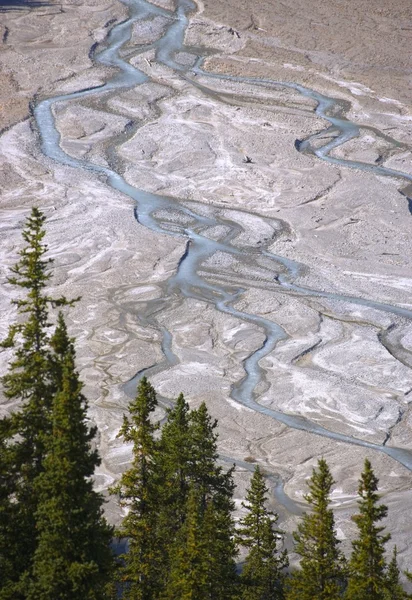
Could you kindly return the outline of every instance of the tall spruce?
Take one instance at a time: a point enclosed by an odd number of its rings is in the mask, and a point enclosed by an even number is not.
[[[110,491],[118,496],[120,505],[128,511],[117,533],[121,537],[128,538],[128,552],[122,556],[123,565],[119,569],[120,582],[123,592],[122,598],[126,600],[151,600],[157,597],[162,580],[161,553],[157,538],[158,522],[157,518],[158,502],[156,491],[156,466],[157,443],[154,436],[158,426],[150,419],[157,405],[156,392],[149,382],[144,376],[139,383],[135,400],[130,403],[129,408],[130,417],[125,416],[119,434],[125,442],[133,445],[132,451],[133,455],[131,466],[121,477],[119,483]]]
[[[233,468],[226,472],[222,467],[217,465],[218,454],[217,449],[218,434],[216,430],[218,425],[217,420],[212,418],[209,414],[205,403],[203,402],[198,409],[191,411],[189,422],[190,451],[189,456],[189,475],[190,483],[199,490],[202,503],[206,506],[208,497],[213,497],[216,506],[220,506],[227,511],[232,505],[232,498],[234,489],[233,478]]]
[[[45,292],[50,276],[49,267],[52,260],[46,258],[47,248],[43,241],[45,234],[44,223],[45,217],[39,209],[33,208],[23,231],[24,247],[19,253],[20,259],[12,269],[13,275],[8,279],[9,283],[25,291],[24,297],[12,302],[17,306],[18,321],[10,327],[6,338],[1,345],[4,349],[12,349],[13,355],[8,372],[2,379],[4,393],[10,404],[18,407],[11,417],[3,419],[1,429],[4,434],[2,463],[3,475],[0,479],[3,518],[0,518],[0,564],[9,564],[12,568],[2,572],[0,598],[17,600],[25,597],[26,590],[19,582],[23,573],[27,573],[37,542],[37,533],[34,516],[37,508],[37,496],[34,489],[34,480],[42,472],[45,453],[45,440],[51,429],[51,406],[57,387],[51,368],[49,308],[69,304],[64,297],[54,299]]]
[[[290,577],[287,600],[336,600],[341,597],[342,588],[344,580],[344,558],[339,549],[339,542],[336,536],[333,512],[329,507],[331,489],[334,481],[325,459],[319,459],[318,464],[318,470],[314,469],[309,484],[309,493],[305,495],[305,500],[310,504],[311,512],[304,515],[294,535],[295,541],[295,551],[301,557],[300,568]]]
[[[51,413],[52,431],[44,440],[45,452],[42,472],[34,482],[34,489],[38,499],[38,504],[35,516],[38,540],[31,571],[27,580],[28,600],[103,600],[105,587],[108,582],[113,561],[110,543],[113,533],[103,516],[103,497],[94,491],[92,476],[100,461],[97,451],[91,445],[97,429],[87,427],[87,402],[82,392],[82,385],[76,372],[73,340],[69,338],[62,314],[59,314],[57,327],[51,342],[55,355],[56,366],[61,373],[59,388],[54,397]]]
[[[189,422],[189,407],[182,394],[180,394],[174,407],[167,411],[166,421],[163,425],[156,455],[155,482],[158,501],[157,506],[158,547],[162,557],[162,571],[159,577],[162,581],[161,585],[163,589],[169,577],[171,550],[177,535],[185,521],[189,486],[190,445]]]
[[[233,521],[230,513],[225,513],[216,506],[211,497],[204,502],[203,494],[194,486],[189,492],[187,503],[186,518],[176,537],[175,541],[171,548],[169,577],[165,591],[162,596],[162,600],[231,600],[237,596],[235,559],[236,551],[233,539]]]
[[[349,578],[347,592],[345,598],[349,600],[384,600],[387,586],[386,574],[385,545],[390,538],[390,534],[382,534],[384,527],[377,524],[387,516],[387,507],[379,502],[380,497],[378,493],[378,480],[373,471],[370,461],[365,459],[364,468],[359,483],[358,492],[359,498],[358,503],[359,513],[353,517],[358,529],[358,538],[352,542],[352,553],[349,563]]]
[[[204,516],[200,500],[200,493],[193,487],[189,494],[186,507],[186,518],[178,532],[174,544],[172,544],[170,562],[171,566],[167,586],[162,598],[166,600],[208,600],[210,596],[210,584],[208,576],[207,553],[207,544],[204,533]]]
[[[168,529],[167,536],[169,540],[174,536],[184,522],[186,505],[189,487],[191,446],[189,406],[181,393],[174,407],[167,412],[167,419],[162,428],[160,442],[158,448],[159,480],[159,494],[163,510],[164,527]]]
[[[249,550],[244,563],[241,579],[242,585],[242,600],[278,600],[284,598],[284,588],[285,574],[284,570],[288,565],[287,551],[280,551],[282,532],[276,528],[278,516],[266,508],[268,490],[260,468],[256,466],[246,497],[246,502],[241,504],[248,512],[240,521],[237,533],[239,544]]]
[[[205,526],[209,536],[208,540],[211,545],[209,556],[209,565],[214,564],[213,574],[210,570],[212,597],[218,600],[231,599],[237,588],[237,578],[235,568],[235,558],[237,554],[235,539],[234,523],[232,514],[234,509],[233,497],[234,489],[233,475],[234,467],[226,471],[217,464],[218,457],[217,446],[218,435],[217,431],[218,421],[212,418],[208,411],[206,404],[203,402],[198,409],[191,411],[189,433],[191,447],[190,452],[190,485],[197,490],[203,516],[205,520]],[[214,522],[214,533],[211,531]]]
[[[204,403],[196,410],[191,411],[181,394],[168,416],[168,420],[163,429],[159,449],[159,461],[162,485],[158,497],[163,499],[159,504],[158,519],[161,545],[164,549],[164,564],[168,566],[165,575],[165,590],[161,598],[180,598],[179,594],[190,597],[202,597],[221,599],[232,598],[236,584],[234,529],[232,496],[234,488],[232,470],[225,472],[217,463],[217,422],[211,418]],[[198,568],[203,572],[200,579],[192,575]],[[197,555],[201,548],[202,559]]]

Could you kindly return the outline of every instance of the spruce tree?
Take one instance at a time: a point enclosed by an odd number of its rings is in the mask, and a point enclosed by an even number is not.
[[[163,429],[159,446],[158,463],[160,476],[158,518],[159,538],[164,554],[163,563],[166,567],[163,598],[175,598],[182,594],[208,594],[208,598],[224,599],[232,597],[236,584],[234,526],[232,515],[233,507],[233,485],[232,470],[225,472],[217,463],[217,422],[211,418],[204,403],[196,410],[191,411],[181,394],[175,406],[168,414],[168,420]],[[197,546],[203,548],[202,568],[205,585],[200,592],[198,585],[185,570],[198,569]]]
[[[268,490],[259,466],[256,466],[246,497],[246,502],[241,504],[248,512],[241,520],[237,531],[238,543],[249,550],[243,567],[241,579],[242,583],[242,600],[277,600],[284,597],[284,582],[285,578],[284,569],[289,565],[286,551],[280,553],[279,548],[282,533],[276,527],[278,516],[270,512],[266,507]]]
[[[159,481],[159,494],[164,512],[162,516],[164,520],[163,526],[168,529],[167,537],[174,536],[184,522],[186,503],[188,496],[190,469],[190,456],[191,452],[189,406],[181,393],[174,407],[167,412],[167,419],[162,428],[160,442],[158,447]]]
[[[44,223],[45,217],[38,208],[33,208],[23,231],[23,238],[26,244],[19,253],[20,259],[12,269],[13,275],[8,279],[9,283],[25,291],[24,297],[12,302],[17,306],[19,320],[9,328],[8,335],[0,346],[13,350],[14,354],[7,373],[2,380],[5,396],[13,404],[19,406],[17,411],[2,421],[3,445],[3,472],[8,474],[0,478],[0,494],[3,516],[0,520],[0,564],[9,563],[10,578],[3,573],[0,598],[17,600],[25,597],[25,589],[19,583],[22,574],[28,571],[37,541],[37,533],[34,517],[37,507],[37,496],[34,489],[34,480],[42,472],[45,453],[44,441],[51,430],[50,412],[57,385],[52,373],[51,364],[49,310],[51,306],[70,304],[64,297],[55,299],[46,294],[45,289],[51,276],[49,270],[51,259],[46,259],[47,247],[43,241],[45,234]]]
[[[232,504],[232,499],[234,487],[232,474],[233,468],[226,472],[216,464],[218,459],[217,444],[218,435],[216,431],[218,422],[210,416],[204,401],[197,410],[191,410],[189,422],[190,449],[189,456],[189,478],[192,485],[198,489],[204,507],[209,497],[213,496],[216,506],[221,506],[223,510],[228,510]]]
[[[13,496],[16,486],[15,480],[17,475],[14,468],[14,464],[10,452],[9,442],[10,434],[10,423],[9,419],[2,419],[0,422],[0,550],[0,598],[14,598],[15,576],[15,570],[19,560],[19,545],[18,541],[19,531],[16,530],[18,505],[13,500]]]
[[[318,470],[314,469],[309,485],[309,493],[304,496],[311,508],[311,513],[305,514],[294,535],[295,541],[295,551],[301,558],[300,567],[290,578],[287,600],[336,600],[341,597],[342,586],[344,578],[344,559],[339,549],[339,542],[336,536],[333,512],[329,507],[330,501],[330,492],[334,482],[328,466],[325,460],[318,460]]]
[[[54,397],[51,413],[52,431],[44,438],[45,452],[43,470],[33,483],[38,502],[35,518],[38,537],[38,542],[30,575],[27,580],[27,600],[99,600],[104,598],[104,589],[109,577],[113,560],[110,545],[112,531],[102,515],[103,497],[93,490],[93,474],[100,461],[97,451],[91,447],[97,428],[87,428],[87,402],[82,392],[82,386],[75,368],[75,354],[73,342],[68,336],[63,317],[60,313],[56,330],[50,344],[55,351],[55,363],[61,372],[60,385]]]
[[[388,566],[386,574],[386,591],[385,600],[406,600],[409,596],[404,590],[402,585],[400,581],[400,571],[398,566],[397,557],[397,547],[395,546],[393,551],[392,558]]]
[[[382,534],[384,527],[376,525],[387,516],[387,507],[379,502],[380,497],[377,492],[378,486],[378,480],[373,471],[369,460],[365,459],[364,468],[359,483],[358,492],[359,498],[358,503],[359,513],[353,517],[358,529],[358,538],[352,542],[352,553],[349,563],[349,578],[346,596],[347,600],[384,600],[386,591],[386,576],[385,545],[390,538],[390,534]]]
[[[156,492],[156,470],[155,461],[157,450],[155,435],[158,426],[151,421],[151,416],[157,405],[156,392],[145,377],[139,382],[136,399],[129,405],[130,418],[125,416],[119,434],[125,442],[133,444],[133,457],[131,466],[121,477],[119,482],[111,491],[118,496],[120,505],[128,511],[117,533],[119,537],[128,538],[128,552],[122,556],[123,565],[119,569],[120,582],[123,590],[123,598],[129,600],[151,600],[156,598],[162,581],[161,554],[157,536],[158,523],[157,519],[158,503]]]
[[[170,600],[206,600],[210,598],[209,591],[208,571],[206,563],[207,548],[204,533],[204,525],[199,492],[193,487],[188,496],[186,511],[186,518],[171,549],[171,565],[169,579],[166,589],[161,599]]]
[[[221,509],[217,508],[212,499],[207,499],[205,505],[202,493],[194,487],[189,490],[186,512],[186,518],[177,535],[175,542],[172,546],[170,561],[171,565],[168,583],[162,596],[162,600],[230,600],[236,597],[236,575],[234,557],[236,552],[233,540],[233,522],[230,514],[224,514]]]

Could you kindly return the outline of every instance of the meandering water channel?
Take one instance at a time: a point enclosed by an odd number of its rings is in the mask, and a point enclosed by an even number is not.
[[[158,324],[156,314],[180,298],[194,298],[212,305],[219,311],[255,325],[264,331],[264,343],[244,360],[245,376],[232,387],[231,396],[233,400],[293,428],[346,443],[357,445],[387,454],[412,471],[412,452],[405,449],[389,447],[332,431],[302,416],[285,413],[260,405],[255,391],[264,374],[259,364],[260,360],[274,350],[279,342],[287,338],[286,332],[276,323],[261,316],[240,311],[234,306],[246,288],[242,285],[218,283],[218,266],[215,279],[201,274],[201,266],[216,253],[221,252],[253,266],[262,256],[268,264],[274,289],[280,289],[287,293],[337,300],[368,307],[412,320],[412,311],[373,300],[342,295],[300,286],[295,282],[304,266],[284,257],[275,255],[268,250],[269,242],[258,247],[237,247],[234,240],[243,231],[239,224],[219,216],[219,211],[196,211],[196,203],[184,204],[175,199],[145,191],[131,185],[116,170],[71,157],[60,146],[60,137],[53,114],[53,106],[58,103],[79,100],[93,95],[131,88],[150,81],[149,77],[120,57],[120,50],[130,39],[133,25],[136,21],[161,16],[167,19],[169,24],[156,42],[135,49],[135,55],[155,48],[155,60],[208,94],[207,88],[196,81],[195,74],[208,78],[211,82],[216,79],[272,88],[292,89],[316,102],[315,114],[329,124],[325,130],[297,143],[297,150],[313,153],[318,159],[345,167],[351,167],[412,182],[411,175],[380,166],[330,157],[330,151],[359,135],[359,127],[347,119],[341,103],[300,85],[260,78],[227,76],[205,71],[203,67],[203,57],[195,57],[190,67],[181,65],[175,58],[178,52],[191,52],[184,45],[184,37],[188,22],[188,16],[196,7],[188,0],[178,0],[178,8],[173,12],[157,7],[143,0],[121,0],[129,9],[128,19],[112,28],[107,38],[107,47],[95,56],[95,61],[117,68],[116,75],[101,86],[43,100],[35,106],[34,111],[44,154],[58,163],[74,168],[89,170],[106,181],[108,185],[133,199],[136,203],[135,215],[140,224],[156,232],[187,239],[186,249],[176,273],[167,281],[164,298],[149,302],[140,318],[161,331],[164,360],[138,374],[126,387],[130,391],[143,374],[153,374],[179,362],[172,350],[171,332]],[[223,224],[225,232],[218,241],[208,236],[208,231]],[[172,216],[180,213],[186,224],[180,226]],[[323,134],[328,134],[328,141],[319,148],[318,143]]]

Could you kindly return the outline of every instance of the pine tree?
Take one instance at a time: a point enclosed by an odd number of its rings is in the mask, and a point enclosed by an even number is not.
[[[300,569],[294,573],[290,580],[287,600],[334,600],[340,598],[344,576],[344,560],[339,548],[339,542],[336,536],[333,513],[329,506],[331,489],[334,482],[328,466],[325,460],[321,458],[318,462],[318,470],[314,469],[309,485],[309,492],[305,497],[311,508],[311,513],[305,514],[294,535],[296,553],[301,556]]]
[[[400,571],[398,566],[397,557],[397,548],[395,545],[393,552],[392,558],[388,566],[386,576],[386,591],[385,600],[405,600],[409,597],[404,590],[401,584],[400,579]]]
[[[389,534],[382,535],[384,528],[376,524],[387,516],[387,507],[379,502],[380,497],[377,492],[378,486],[378,480],[373,472],[371,464],[368,459],[365,459],[364,468],[359,482],[358,495],[359,514],[355,515],[353,519],[358,527],[358,537],[352,544],[353,549],[349,564],[349,578],[346,596],[347,600],[384,600],[386,591],[386,576],[385,545],[390,538]]]
[[[60,313],[57,327],[50,344],[55,350],[55,360],[61,371],[60,387],[55,395],[52,408],[52,432],[44,439],[45,453],[42,472],[35,481],[34,489],[39,501],[35,516],[38,535],[38,543],[33,559],[33,566],[27,582],[28,600],[99,600],[104,598],[104,588],[108,580],[113,560],[110,545],[112,530],[102,516],[103,497],[93,490],[92,476],[100,461],[97,451],[92,449],[91,444],[96,433],[96,427],[89,429],[86,424],[87,412],[87,402],[81,391],[82,386],[75,368],[75,354],[73,342],[68,336],[63,317]]]
[[[119,570],[124,600],[151,600],[155,598],[162,580],[161,555],[157,539],[157,521],[158,501],[156,495],[156,475],[155,460],[157,449],[155,434],[158,425],[152,423],[151,416],[157,405],[156,392],[145,377],[139,383],[136,399],[129,405],[130,419],[125,416],[119,434],[125,442],[133,444],[133,458],[131,466],[122,476],[118,484],[111,491],[119,497],[120,505],[126,508],[128,512],[118,532],[119,537],[128,538],[128,552],[121,557],[125,564]]]
[[[4,581],[0,593],[0,598],[17,600],[25,596],[25,591],[18,583],[22,574],[28,570],[37,542],[37,535],[34,517],[37,506],[37,497],[34,491],[34,480],[42,472],[45,452],[44,441],[51,430],[50,416],[53,397],[57,388],[51,369],[49,322],[48,314],[51,306],[70,304],[64,297],[54,299],[46,294],[45,289],[50,278],[49,267],[51,260],[44,258],[48,247],[42,242],[45,235],[44,224],[45,218],[39,209],[33,208],[22,233],[26,246],[19,252],[20,259],[12,270],[13,276],[8,279],[9,283],[25,290],[25,296],[13,302],[17,306],[19,321],[9,328],[8,336],[0,346],[14,350],[14,357],[9,366],[9,371],[2,379],[5,395],[12,403],[21,405],[19,410],[2,422],[2,431],[8,433],[3,440],[4,449],[2,462],[7,459],[7,465],[3,464],[4,472],[9,475],[0,479],[0,494],[3,516],[0,520],[0,564],[12,561],[11,577]]]
[[[248,512],[240,521],[240,525],[237,531],[239,545],[246,547],[249,551],[242,570],[242,600],[277,600],[284,597],[283,590],[285,576],[283,571],[288,565],[287,552],[279,552],[279,545],[282,533],[275,528],[278,517],[269,511],[266,507],[268,489],[258,465],[253,475],[246,497],[246,503],[241,504]]]

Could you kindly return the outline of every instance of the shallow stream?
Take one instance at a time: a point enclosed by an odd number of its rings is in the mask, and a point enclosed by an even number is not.
[[[134,48],[134,55],[155,49],[157,61],[207,94],[214,92],[197,83],[196,75],[212,81],[217,79],[276,89],[292,89],[316,102],[315,114],[328,123],[324,131],[296,142],[296,150],[314,154],[318,159],[345,167],[371,171],[377,175],[395,177],[402,181],[412,181],[412,175],[375,165],[330,157],[330,151],[359,135],[359,127],[347,119],[342,103],[300,85],[257,78],[233,77],[208,72],[203,69],[203,56],[194,56],[190,67],[177,63],[176,53],[192,51],[184,47],[184,37],[188,22],[188,16],[196,7],[188,0],[178,0],[178,8],[174,13],[155,6],[143,0],[122,0],[129,9],[129,19],[113,27],[108,35],[106,48],[95,56],[95,61],[117,68],[115,76],[102,86],[43,100],[35,106],[34,113],[41,138],[42,149],[45,155],[61,164],[74,168],[86,169],[105,180],[108,185],[133,199],[136,203],[135,216],[140,224],[155,232],[187,239],[186,249],[175,274],[167,281],[164,299],[149,303],[140,318],[160,330],[163,339],[162,348],[164,357],[162,362],[140,372],[126,386],[127,393],[132,393],[139,378],[145,373],[151,375],[179,362],[172,350],[172,338],[169,331],[157,324],[156,315],[178,297],[194,298],[212,305],[218,310],[259,327],[264,332],[265,342],[245,359],[243,365],[246,375],[232,387],[231,396],[233,400],[293,428],[346,443],[353,444],[385,453],[412,471],[412,451],[371,443],[361,439],[331,431],[299,415],[287,414],[261,405],[255,390],[264,375],[258,361],[275,350],[279,341],[287,338],[286,332],[276,323],[261,316],[240,311],[234,307],[246,289],[243,285],[212,283],[213,277],[201,275],[203,264],[217,252],[229,255],[246,264],[259,266],[258,260],[263,259],[272,266],[266,267],[275,288],[284,289],[286,293],[325,298],[368,307],[412,320],[412,311],[367,299],[354,297],[303,287],[296,282],[304,266],[283,257],[272,254],[268,249],[273,240],[249,248],[236,246],[236,237],[243,232],[240,225],[208,207],[196,212],[196,203],[185,204],[177,199],[151,193],[132,186],[115,170],[69,156],[60,146],[60,135],[55,123],[53,108],[57,103],[77,101],[93,95],[131,88],[150,81],[149,77],[121,58],[121,49],[130,40],[133,23],[161,15],[170,21],[164,34],[154,43]],[[218,226],[226,232],[217,240],[212,238],[208,233]],[[180,213],[186,224],[176,224],[175,214]],[[327,133],[328,141],[319,148],[319,138]],[[283,491],[277,482],[279,499]],[[279,230],[279,223],[274,223],[274,229]]]

